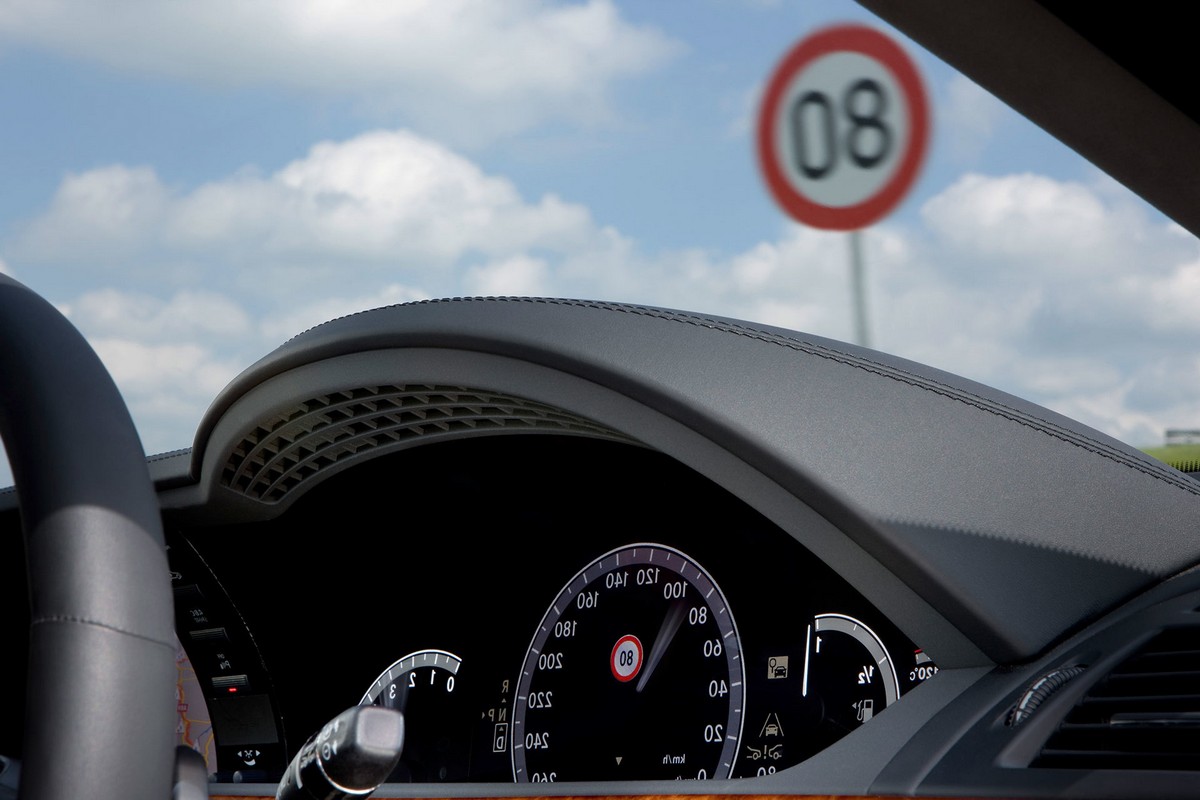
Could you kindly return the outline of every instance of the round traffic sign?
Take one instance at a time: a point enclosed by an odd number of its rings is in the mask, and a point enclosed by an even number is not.
[[[759,113],[757,136],[758,160],[772,195],[788,214],[802,223],[830,230],[851,230],[867,226],[892,211],[915,181],[927,149],[930,128],[928,100],[916,66],[897,43],[877,30],[853,23],[822,29],[797,43],[784,57],[768,82]]]

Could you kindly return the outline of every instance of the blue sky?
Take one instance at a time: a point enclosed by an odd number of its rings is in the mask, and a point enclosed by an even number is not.
[[[540,294],[635,302],[757,320],[840,339],[852,338],[845,234],[808,229],[787,219],[768,195],[754,159],[753,128],[760,89],[787,48],[812,30],[834,22],[859,21],[889,30],[856,5],[838,0],[748,0],[398,3],[286,0],[95,4],[74,0],[8,0],[0,6],[0,268],[47,296],[79,326],[111,368],[130,405],[149,453],[188,446],[203,410],[229,378],[293,334],[333,316],[376,305],[450,294]],[[941,62],[897,35],[919,66],[934,106],[931,152],[912,192],[892,215],[864,232],[873,347],[972,377],[1050,407],[1136,445],[1158,443],[1166,427],[1200,426],[1200,314],[1200,252],[1196,240]]]

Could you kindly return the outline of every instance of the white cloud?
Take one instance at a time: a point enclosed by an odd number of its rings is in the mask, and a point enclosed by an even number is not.
[[[374,307],[464,291],[551,291],[548,269],[583,254],[609,251],[620,238],[595,226],[587,209],[550,195],[529,203],[506,178],[486,175],[477,165],[438,144],[405,131],[368,133],[343,142],[318,143],[307,155],[266,176],[251,168],[188,190],[167,187],[150,168],[115,165],[66,177],[44,213],[33,219],[9,246],[20,264],[34,266],[45,286],[68,284],[70,294],[52,297],[91,341],[113,373],[135,415],[148,449],[185,446],[206,406],[230,378],[284,340],[328,319]]]
[[[228,378],[284,340],[324,320],[380,305],[448,295],[551,295],[642,303],[765,322],[837,339],[852,338],[848,236],[787,224],[776,237],[728,254],[692,248],[652,253],[620,231],[597,224],[586,207],[551,196],[527,201],[513,184],[435,142],[401,131],[368,133],[343,142],[326,142],[269,176],[249,170],[186,191],[168,189],[148,170],[112,167],[68,178],[46,213],[29,226],[17,264],[62,269],[70,242],[87,242],[71,256],[84,262],[106,247],[123,249],[122,261],[143,276],[159,275],[158,265],[192,263],[200,267],[136,281],[139,293],[114,289],[111,274],[100,287],[86,271],[69,298],[56,298],[102,352],[156,443],[174,429],[174,447],[190,438],[198,415]],[[912,225],[889,222],[862,233],[873,345],[1025,396],[1134,443],[1153,444],[1166,426],[1192,426],[1200,416],[1200,367],[1192,347],[1200,322],[1200,245],[1100,184],[1092,186],[1033,175],[983,176],[967,175],[928,201]],[[148,203],[155,213],[121,213]]]
[[[0,7],[0,39],[37,47],[122,70],[222,86],[273,85],[357,98],[382,110],[396,110],[420,126],[465,143],[480,142],[556,118],[591,124],[607,117],[611,84],[657,67],[679,51],[681,46],[653,28],[628,23],[610,0],[592,0],[560,6],[543,0],[419,0],[415,2],[379,2],[375,0],[267,0],[249,3],[233,0],[181,3],[135,0],[98,4],[80,0],[9,0]]]
[[[195,343],[163,344],[121,338],[89,337],[90,342],[118,385],[135,420],[146,452],[153,453],[190,446],[198,423],[213,398],[245,365],[236,358]]]
[[[60,309],[83,331],[104,336],[120,336],[150,341],[184,341],[196,339],[241,339],[250,329],[250,318],[245,310],[227,297],[206,290],[184,290],[165,301],[144,293],[131,293],[109,288],[86,293]]]
[[[545,260],[519,255],[469,269],[464,277],[468,294],[483,296],[517,295],[532,296],[543,296],[552,294],[553,289],[548,278],[548,266]]]
[[[208,348],[195,344],[166,344],[158,345],[126,339],[106,338],[91,338],[91,343],[115,380],[127,394],[146,401],[161,402],[166,409],[181,406],[178,397],[196,397],[206,403],[237,373],[238,367],[215,357]],[[182,390],[169,398],[162,390],[164,386],[177,387]]]
[[[1173,266],[1166,273],[1144,280],[1134,276],[1123,278],[1120,287],[1126,297],[1134,299],[1131,305],[1137,310],[1147,326],[1155,330],[1192,336],[1200,335],[1200,260]]]
[[[1064,183],[1044,176],[1027,174],[993,177],[969,173],[924,205],[920,212],[927,226],[939,236],[939,242],[952,248],[954,252],[974,255],[976,262],[963,266],[981,278],[987,273],[1007,275],[1078,276],[1082,271],[1090,272],[1109,263],[1111,248],[1124,246],[1122,231],[1113,227],[1110,214],[1099,198],[1083,184]],[[1003,271],[990,269],[994,262],[1003,263]]]
[[[433,142],[406,131],[376,131],[344,141],[319,143],[304,157],[265,177],[249,171],[205,184],[189,192],[167,190],[152,170],[115,165],[68,177],[59,188],[47,212],[30,223],[13,249],[26,260],[89,267],[99,262],[128,264],[133,253],[156,254],[155,260],[220,257],[210,268],[240,282],[242,288],[264,285],[263,277],[283,278],[275,267],[289,271],[288,279],[271,282],[271,291],[304,285],[305,279],[327,281],[340,265],[371,266],[381,273],[399,266],[426,272],[445,268],[468,253],[505,257],[534,247],[563,252],[585,249],[598,233],[586,208],[547,194],[535,203],[527,203],[508,179],[485,175],[474,163]],[[179,278],[177,269],[144,276],[149,282],[176,282]]]
[[[271,313],[262,320],[259,329],[264,341],[269,347],[273,347],[319,324],[369,309],[431,298],[421,289],[392,283],[376,293],[346,298],[337,296],[327,297],[307,304],[302,307]]]
[[[47,212],[33,222],[26,231],[21,249],[36,253],[39,259],[70,258],[84,256],[96,263],[122,258],[145,247],[162,222],[162,211],[171,199],[170,193],[151,168],[115,165],[66,176],[60,185]]]

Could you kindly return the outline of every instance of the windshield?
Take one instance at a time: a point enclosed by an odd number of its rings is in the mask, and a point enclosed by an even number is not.
[[[0,269],[49,298],[86,334],[122,388],[149,454],[189,446],[203,410],[228,380],[288,337],[333,317],[389,303],[463,295],[542,295],[646,304],[759,321],[869,346],[958,373],[1050,407],[1138,447],[1160,445],[1169,430],[1200,428],[1200,370],[1194,344],[1200,325],[1200,250],[1193,237],[965,78],[853,3],[708,0],[701,2],[298,2],[120,3],[13,1],[0,7],[0,143],[5,191],[0,194]],[[797,224],[771,198],[754,154],[758,106],[772,71],[797,40],[829,24],[857,21],[891,34],[915,60],[931,104],[931,140],[923,168],[895,211],[860,233],[864,317],[855,317],[849,234]],[[0,458],[0,486],[12,480]]]

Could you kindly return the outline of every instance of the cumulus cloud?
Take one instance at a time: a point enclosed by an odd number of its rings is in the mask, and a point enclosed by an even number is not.
[[[995,177],[969,173],[926,203],[921,210],[923,221],[950,253],[965,258],[960,273],[977,283],[989,280],[1034,279],[1074,280],[1107,269],[1118,268],[1136,240],[1096,193],[1083,184],[1057,181],[1041,175],[1023,174]]]
[[[255,274],[282,268],[290,272],[289,280],[261,282],[276,287],[329,278],[329,270],[314,269],[314,265],[375,265],[380,272],[404,263],[426,272],[447,267],[468,252],[500,257],[535,247],[561,252],[585,249],[597,232],[587,209],[549,194],[534,203],[526,202],[508,179],[486,175],[478,166],[441,145],[406,131],[375,131],[341,142],[320,142],[306,155],[267,177],[247,171],[182,192],[166,188],[152,170],[114,165],[65,178],[46,213],[32,221],[13,247],[27,261],[86,267],[128,262],[134,252],[169,254],[170,259],[220,257],[209,269],[235,273],[244,289],[256,285]],[[164,270],[151,280],[176,280],[175,270]]]
[[[375,2],[371,0],[268,0],[250,3],[222,0],[193,4],[135,0],[100,5],[82,0],[11,0],[0,6],[0,40],[38,47],[121,70],[221,86],[272,85],[356,98],[382,111],[397,111],[419,126],[473,144],[548,121],[564,119],[587,124],[607,118],[612,83],[652,69],[673,57],[682,47],[654,28],[628,23],[610,0],[557,5],[543,0],[423,0],[419,2]]]
[[[80,271],[72,296],[55,298],[109,362],[150,443],[186,444],[206,404],[237,371],[308,326],[366,308],[445,295],[545,294],[648,304],[760,321],[843,340],[853,337],[847,236],[788,224],[775,237],[726,253],[697,248],[653,252],[620,231],[596,222],[587,207],[550,195],[531,201],[504,177],[488,174],[458,153],[407,131],[381,131],[318,146],[271,175],[249,170],[185,190],[166,187],[147,169],[115,166],[67,178],[44,214],[29,224],[14,263],[62,270],[113,247],[143,276],[136,293],[115,285],[110,273]],[[1200,322],[1200,244],[1167,222],[1112,194],[1109,188],[1027,174],[965,176],[930,199],[911,223],[888,222],[862,233],[873,346],[1012,391],[1135,444],[1154,444],[1167,426],[1193,426],[1200,414],[1200,360],[1192,348]],[[197,267],[176,272],[161,266],[186,263]]]
[[[252,168],[190,188],[168,186],[148,167],[113,165],[65,177],[47,208],[6,243],[4,250],[52,284],[66,278],[72,293],[52,298],[88,337],[112,371],[134,412],[149,448],[177,447],[187,442],[204,409],[227,380],[284,340],[328,319],[382,305],[461,293],[551,293],[557,285],[552,272],[576,271],[576,285],[586,286],[586,261],[599,259],[613,265],[633,244],[594,223],[587,208],[547,195],[530,202],[505,178],[491,175],[442,145],[407,131],[375,131],[340,142],[325,142],[270,175]]]
[[[83,256],[100,263],[113,259],[122,258],[144,247],[162,223],[162,210],[170,199],[170,193],[151,168],[114,165],[67,176],[60,185],[48,210],[30,225],[25,235],[26,243],[22,246],[42,259],[50,260]]]
[[[259,325],[259,331],[265,346],[273,347],[319,324],[369,309],[426,299],[431,297],[428,293],[418,288],[397,284],[390,284],[373,293],[349,297],[333,296],[322,298],[298,307],[269,313]]]
[[[548,278],[549,267],[545,260],[522,255],[518,255],[469,269],[465,276],[465,283],[468,294],[482,296],[518,295],[533,296],[543,296],[553,294],[553,289]]]
[[[107,288],[86,293],[60,309],[80,328],[103,336],[117,336],[150,341],[180,341],[242,338],[251,328],[251,319],[243,308],[227,297],[206,290],[183,290],[165,301],[148,294]]]
[[[1143,320],[1148,327],[1174,335],[1183,335],[1194,337],[1200,334],[1200,315],[1196,304],[1200,299],[1200,260],[1172,266],[1147,280],[1142,280],[1135,276],[1126,276],[1118,287],[1129,300],[1128,304]]]
[[[238,367],[215,356],[209,348],[195,344],[151,344],[135,340],[103,337],[91,339],[91,344],[123,391],[137,403],[156,412],[174,412],[180,409],[203,407],[238,371]],[[196,406],[187,401],[192,398],[199,399],[202,405]],[[170,386],[174,391],[163,391]]]

